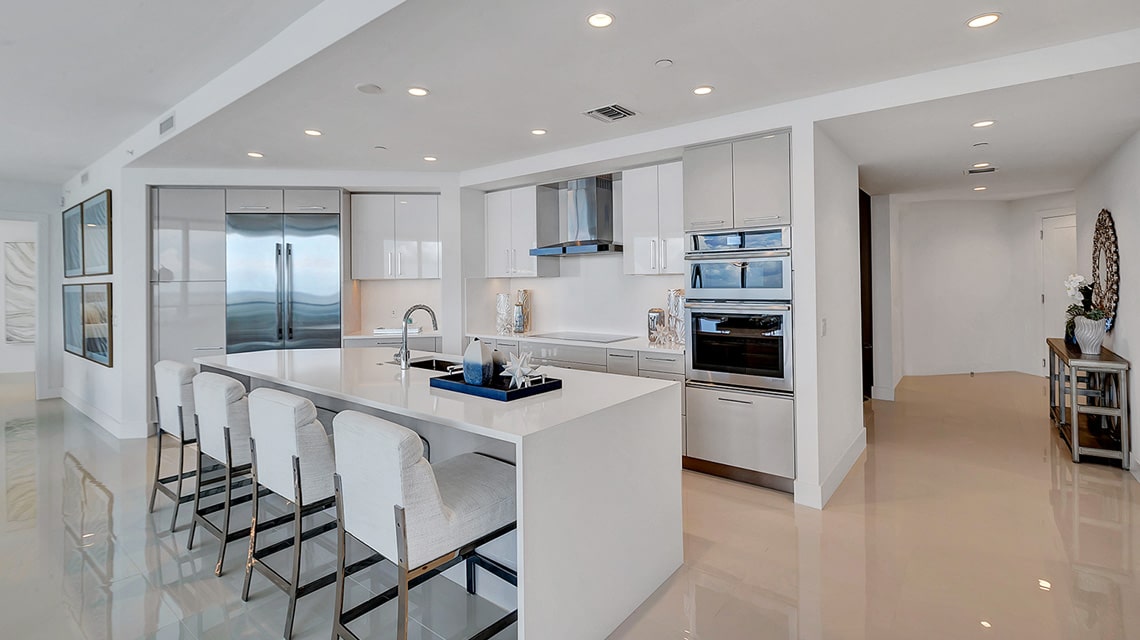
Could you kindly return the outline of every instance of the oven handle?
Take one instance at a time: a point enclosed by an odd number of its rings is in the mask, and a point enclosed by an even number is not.
[[[791,304],[755,304],[739,303],[735,304],[715,303],[705,303],[687,302],[684,307],[695,311],[728,312],[787,311],[791,311]]]
[[[789,392],[782,392],[778,391],[754,388],[747,388],[734,385],[729,386],[712,383],[693,381],[688,381],[684,384],[688,387],[718,391],[725,391],[735,393],[776,398],[789,398],[793,395]]]
[[[719,251],[699,252],[689,253],[685,255],[685,261],[696,261],[719,262],[739,261],[741,259],[757,259],[790,257],[790,250],[750,250],[748,251]]]

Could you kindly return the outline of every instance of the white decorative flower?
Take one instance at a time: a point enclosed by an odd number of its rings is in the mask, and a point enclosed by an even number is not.
[[[1070,274],[1064,281],[1066,292],[1069,297],[1079,302],[1083,301],[1083,295],[1080,290],[1087,282],[1083,275],[1076,274]]]
[[[510,362],[504,367],[504,371],[499,375],[511,377],[508,387],[522,389],[530,386],[532,376],[538,367],[530,364],[532,353],[527,352],[522,354],[510,353]]]

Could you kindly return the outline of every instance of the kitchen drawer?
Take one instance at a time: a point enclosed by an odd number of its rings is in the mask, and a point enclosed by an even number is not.
[[[284,213],[284,190],[250,189],[226,189],[226,213]]]
[[[286,189],[284,193],[284,212],[289,213],[340,213],[341,191],[334,189]]]
[[[686,448],[688,456],[695,458],[788,478],[795,478],[795,468],[793,399],[789,396],[739,391],[700,386],[687,386],[686,391],[688,410],[686,420]]]
[[[632,350],[607,349],[607,369],[609,373],[636,376],[638,375],[638,361],[637,352]]]
[[[640,370],[639,377],[674,381],[684,384],[686,379],[684,374],[658,372],[654,371]],[[686,415],[687,406],[686,397],[687,393],[682,392],[682,415]]]
[[[533,341],[527,341],[519,347],[524,351],[531,351],[536,358],[600,366],[605,372],[607,363],[607,350],[602,348],[574,346]]]
[[[685,354],[665,353],[654,351],[640,351],[638,365],[640,371],[654,371],[664,373],[678,373],[683,375],[685,371]]]
[[[532,364],[540,365],[547,367],[556,367],[575,370],[591,371],[605,373],[608,371],[606,365],[602,365],[548,359],[535,357]],[[538,373],[544,373],[541,369]]]
[[[402,337],[398,336],[384,336],[380,337],[356,336],[343,338],[342,347],[347,348],[376,347],[400,348],[402,342]],[[439,352],[441,338],[432,336],[409,336],[408,341],[409,349],[415,351]]]

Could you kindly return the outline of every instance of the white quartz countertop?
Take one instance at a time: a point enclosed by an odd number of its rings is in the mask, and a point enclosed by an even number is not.
[[[383,347],[348,349],[276,350],[196,358],[196,363],[302,390],[515,443],[530,435],[618,405],[679,383],[646,378],[546,367],[542,371],[563,381],[563,389],[509,402],[503,402],[430,387],[429,379],[443,373],[414,368],[404,371],[391,362],[397,350]],[[414,357],[437,357],[460,361],[459,357],[412,351]]]
[[[501,335],[489,333],[469,333],[468,336],[484,340],[488,339],[519,340],[587,347],[607,349],[616,349],[646,351],[653,351],[672,354],[685,354],[685,347],[669,348],[650,345],[648,338],[633,338],[625,340],[607,343],[540,337],[532,333]]]

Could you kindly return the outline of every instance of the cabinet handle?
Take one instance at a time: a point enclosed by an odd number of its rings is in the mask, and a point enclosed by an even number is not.
[[[630,359],[636,357],[632,355],[616,354],[609,354],[608,353],[609,357],[616,358],[625,358]]]
[[[677,358],[669,358],[659,357],[645,356],[646,360],[658,361],[667,362],[676,362]]]
[[[667,245],[664,241],[661,244],[660,258],[661,260],[661,271],[666,271],[668,267],[667,264],[668,251],[667,250]]]
[[[321,211],[326,210],[326,206],[311,205],[313,206],[300,206],[296,208],[299,210],[317,210]]]
[[[690,223],[690,227],[706,227],[723,225],[725,221],[723,220],[711,220],[707,221],[696,221]]]
[[[504,249],[505,257],[506,273],[509,274],[512,272],[511,265],[511,254],[510,249]]]
[[[517,273],[518,269],[517,264],[517,249],[511,249],[511,263],[512,273]]]
[[[396,255],[397,275],[402,275],[402,253],[397,252]]]
[[[743,222],[761,221],[768,220],[779,219],[780,215],[771,215],[767,216],[763,216],[744,218]]]
[[[267,210],[271,208],[268,206],[258,206],[247,205],[243,206],[240,206],[239,209],[244,210]]]
[[[752,405],[754,402],[747,400],[743,400],[730,398],[718,397],[717,399],[720,401],[734,403],[739,404]]]
[[[650,239],[651,245],[651,270],[657,271],[657,239]]]
[[[393,263],[392,252],[387,252],[387,274],[392,276],[393,272]]]
[[[203,347],[195,347],[191,350],[196,351],[205,351],[218,350],[222,350],[225,348],[221,346],[205,346]]]

